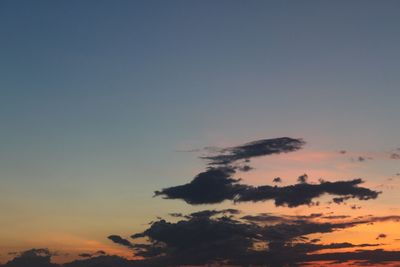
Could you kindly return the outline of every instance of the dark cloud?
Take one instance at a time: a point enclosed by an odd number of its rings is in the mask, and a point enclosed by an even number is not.
[[[356,261],[354,260],[361,261],[358,265],[367,266],[376,266],[380,263],[399,262],[400,260],[400,251],[387,251],[380,249],[374,250],[367,250],[351,252],[343,252],[319,254],[312,254],[307,256],[305,261],[337,261],[341,262]]]
[[[348,263],[348,266],[354,265],[361,266],[380,266],[383,264],[392,262],[395,263],[400,261],[400,251],[386,251],[381,249],[369,250],[359,250],[348,252],[311,253],[325,249],[354,248],[363,248],[376,246],[378,244],[353,244],[345,242],[343,243],[317,244],[307,243],[278,246],[277,244],[276,250],[271,251],[267,250],[249,250],[244,255],[233,257],[227,260],[220,259],[221,266],[260,266],[271,267],[294,266],[306,266],[315,262],[328,266],[334,263]],[[173,263],[176,260],[166,256],[152,259],[134,260],[129,260],[122,257],[113,255],[114,256],[102,256],[77,260],[65,264],[39,263],[34,261],[24,262],[11,261],[1,267],[6,267],[166,267],[181,266]]]
[[[333,202],[337,204],[339,204],[343,203],[347,200],[351,198],[352,197],[346,196],[344,197],[336,197],[332,199]]]
[[[126,239],[125,239],[118,235],[111,235],[107,237],[109,238],[107,239],[109,239],[115,243],[120,245],[125,246],[129,248],[133,248],[133,245]]]
[[[380,216],[382,217],[366,216],[361,219],[367,221],[371,223],[378,222],[382,222],[391,221],[400,222],[400,216],[396,215],[392,215],[388,216]]]
[[[206,204],[219,203],[225,200],[233,200],[240,192],[246,188],[246,186],[237,183],[241,180],[232,178],[231,175],[236,172],[231,168],[225,167],[227,168],[212,168],[197,175],[190,183],[178,186],[166,188],[155,192],[155,196],[163,196],[168,199],[181,199],[190,204]]]
[[[51,257],[55,255],[55,254],[51,252],[46,248],[40,248],[38,249],[32,249],[18,253],[16,257],[5,264],[4,267],[55,267],[58,265],[51,263]]]
[[[94,257],[95,256],[106,255],[106,252],[101,250],[98,251],[94,252],[96,253],[82,253],[78,254],[79,257],[86,258]]]
[[[354,221],[337,223],[323,222],[316,222],[304,220],[300,221],[287,222],[269,226],[265,228],[262,234],[265,239],[271,241],[282,243],[286,243],[289,241],[300,241],[304,239],[304,236],[317,233],[321,234],[324,233],[330,233],[338,230],[347,228],[352,227],[363,222],[356,222]]]
[[[322,213],[313,213],[309,215],[295,215],[297,216],[287,215],[274,214],[266,213],[259,213],[261,214],[253,215],[248,215],[241,217],[241,219],[247,221],[259,224],[266,224],[271,225],[269,224],[284,223],[290,223],[298,221],[302,221],[307,220],[307,221],[319,218],[324,218]]]
[[[269,224],[286,222],[290,219],[285,216],[269,214],[267,213],[261,213],[263,214],[253,215],[247,215],[240,218],[243,219],[243,220],[256,223],[264,223]]]
[[[246,165],[237,165],[234,161],[244,160],[248,163],[249,158],[278,153],[295,151],[301,148],[305,142],[300,139],[284,138],[268,139],[253,142],[240,146],[222,149],[219,150],[219,154],[212,156],[207,156],[202,158],[209,160],[211,165],[221,165],[216,167],[211,167],[195,176],[191,182],[185,184],[166,188],[155,192],[155,196],[162,196],[166,199],[180,199],[190,204],[213,204],[220,203],[226,200],[237,202],[244,202],[249,201],[253,202],[270,200],[274,200],[276,206],[282,206],[295,207],[301,205],[318,205],[318,202],[313,202],[314,199],[319,197],[324,194],[337,195],[333,202],[340,203],[351,198],[356,198],[360,200],[374,199],[378,196],[379,192],[357,186],[363,182],[360,178],[349,181],[328,182],[321,179],[318,184],[311,184],[307,183],[308,176],[305,174],[298,177],[299,183],[293,185],[281,187],[268,185],[258,186],[253,186],[240,183],[241,180],[233,177],[237,171],[247,171],[251,169]],[[275,178],[273,182],[281,182],[280,178]]]
[[[248,165],[244,165],[242,166],[238,166],[238,170],[243,172],[247,172],[253,170],[253,167],[252,167]]]
[[[395,159],[396,160],[400,159],[400,154],[396,153],[392,153],[390,156],[391,159]]]
[[[343,219],[350,218],[350,216],[348,215],[326,215],[321,218],[328,219]]]
[[[338,243],[322,244],[318,244],[310,242],[308,244],[307,242],[303,243],[294,244],[291,248],[295,250],[298,252],[307,253],[328,249],[333,249],[352,248],[356,248],[375,247],[381,245],[379,244],[353,244],[348,242]]]
[[[132,236],[133,238],[146,237],[159,249],[160,254],[155,256],[167,255],[166,260],[170,265],[187,264],[199,265],[204,264],[221,259],[229,259],[246,252],[253,244],[253,238],[257,238],[254,228],[258,227],[248,224],[243,224],[237,221],[227,217],[218,218],[202,217],[193,217],[193,218],[173,223],[161,220],[152,224],[150,228],[143,232]],[[145,251],[139,250],[136,254],[143,255]],[[164,244],[160,249],[160,244]]]
[[[186,217],[184,214],[180,213],[169,213],[169,216],[178,218],[182,218]]]
[[[236,202],[245,202],[249,201],[254,202],[261,201],[274,200],[276,206],[284,206],[293,207],[312,204],[312,200],[324,194],[337,195],[342,197],[334,198],[334,202],[339,203],[351,198],[356,198],[360,200],[364,200],[375,199],[380,193],[357,185],[364,182],[360,179],[356,179],[348,181],[344,181],[332,182],[322,181],[318,184],[311,184],[304,182],[297,184],[282,187],[265,185],[263,186],[252,186],[239,183],[241,179],[235,179],[230,176],[235,172],[228,168],[219,169],[212,168],[196,176],[190,183],[164,189],[155,192],[155,196],[163,196],[167,199],[180,199],[190,204],[208,204],[219,203],[225,200],[230,200]]]
[[[171,216],[182,219],[176,222],[169,222],[163,219],[151,223],[149,229],[130,237],[147,239],[148,243],[134,244],[131,247],[136,254],[147,259],[162,259],[165,265],[200,265],[221,262],[243,266],[254,265],[283,266],[283,264],[301,262],[307,258],[308,253],[325,249],[330,249],[377,246],[379,244],[352,244],[348,242],[323,244],[318,239],[308,240],[308,235],[330,233],[358,225],[377,221],[393,220],[394,218],[377,218],[373,217],[353,219],[345,215],[325,215],[321,213],[299,216],[278,215],[267,213],[237,217],[239,212],[235,210],[206,210],[185,215],[174,212]],[[320,179],[318,183],[309,183],[307,174],[299,176],[297,184],[285,186],[274,186],[268,185],[254,186],[245,184],[239,179],[233,177],[240,171],[250,171],[251,167],[247,168],[250,158],[273,154],[298,150],[305,144],[301,139],[279,138],[253,142],[241,146],[223,149],[212,149],[215,155],[201,157],[209,161],[210,167],[196,176],[188,183],[163,189],[155,192],[155,196],[161,196],[167,199],[180,199],[190,204],[214,204],[226,201],[241,202],[274,201],[276,206],[296,207],[302,205],[318,205],[316,198],[326,194],[335,196],[333,203],[343,203],[350,199],[367,200],[376,198],[381,193],[361,186],[363,179],[331,182]],[[281,178],[277,177],[272,182],[281,182]]]
[[[111,256],[101,256],[90,258],[72,261],[72,262],[61,265],[57,265],[60,267],[138,267],[157,266],[155,265],[149,265],[144,261],[133,261],[117,256],[113,255]]]
[[[92,257],[92,254],[88,253],[82,253],[77,255],[80,257],[87,258],[89,257]]]
[[[291,152],[301,149],[305,143],[302,139],[297,139],[286,137],[280,137],[282,138],[266,139],[251,142],[246,144],[234,147],[219,149],[217,155],[207,156],[200,157],[207,160],[208,160],[210,165],[230,165],[236,161],[243,160],[247,160],[251,158],[274,154],[277,154]]]
[[[186,216],[187,218],[204,217],[210,217],[220,215],[236,215],[240,213],[240,211],[236,209],[225,209],[221,210],[205,210],[197,212],[192,213],[188,216]]]
[[[353,180],[347,181],[327,182],[323,181],[318,184],[314,184],[302,183],[281,187],[274,186],[274,187],[268,185],[255,187],[249,186],[238,194],[235,199],[236,202],[253,201],[252,202],[270,200],[274,200],[276,206],[282,206],[295,207],[301,205],[311,205],[313,199],[325,194],[344,196],[350,198],[356,198],[360,200],[365,200],[374,199],[378,196],[379,192],[371,190],[370,189],[357,186],[364,182],[360,179],[355,179]]]
[[[217,165],[219,166],[209,168],[205,171],[200,173],[189,183],[184,185],[166,188],[155,192],[155,197],[160,195],[170,199],[182,199],[191,204],[206,204],[219,203],[225,200],[232,200],[248,186],[237,184],[241,180],[231,177],[238,171],[246,172],[252,170],[251,166],[247,164],[250,160],[250,158],[273,154],[285,153],[295,151],[301,148],[305,142],[300,139],[295,139],[287,137],[259,140],[239,146],[221,149],[213,148],[207,148],[208,151],[213,152],[217,155],[201,157],[208,160],[210,165]],[[236,163],[236,161],[244,161],[246,164],[240,163]]]
[[[345,248],[361,248],[374,247],[381,244],[353,244],[348,242],[322,243],[320,239],[309,239],[310,234],[321,234],[330,233],[362,224],[366,224],[374,222],[400,220],[399,216],[374,217],[370,216],[352,219],[342,222],[322,222],[318,220],[328,216],[320,213],[299,216],[270,214],[258,214],[251,216],[237,217],[240,213],[232,208],[224,210],[206,210],[185,215],[179,214],[186,218],[175,222],[169,222],[162,219],[152,223],[145,231],[132,235],[135,240],[145,240],[144,243],[133,243],[117,235],[110,235],[110,239],[131,249],[136,255],[144,258],[137,260],[129,260],[116,256],[103,255],[102,250],[92,254],[80,253],[85,258],[61,265],[51,263],[50,258],[54,254],[45,249],[36,249],[23,252],[2,267],[124,267],[158,267],[187,265],[196,266],[218,263],[222,265],[249,266],[266,266],[270,267],[287,266],[295,266],[300,263],[327,260],[337,261],[360,260],[379,262],[400,259],[400,251],[389,252],[381,250],[338,253],[321,253],[321,251]],[[274,224],[265,224],[265,221],[274,221]],[[98,257],[89,257],[95,255]]]
[[[282,181],[283,180],[279,177],[277,177],[273,179],[273,182],[276,183],[281,183]]]
[[[236,215],[240,214],[240,211],[236,209],[224,209],[222,210],[205,210],[191,213],[187,215],[185,215],[181,213],[172,213],[168,214],[172,217],[179,218],[184,218],[188,219],[198,217],[210,217],[214,216],[221,215],[229,216]]]
[[[309,240],[308,236],[312,234],[323,234],[330,233],[362,224],[380,221],[398,220],[398,216],[374,217],[368,217],[357,219],[352,219],[342,222],[321,222],[320,219],[329,219],[321,213],[299,216],[268,214],[247,215],[239,218],[235,216],[237,212],[209,210],[183,216],[186,218],[175,222],[169,222],[165,220],[160,220],[152,223],[149,228],[142,232],[132,235],[133,239],[142,238],[147,239],[147,243],[133,245],[134,254],[144,257],[149,262],[155,260],[163,266],[198,265],[204,265],[214,263],[222,263],[243,266],[262,264],[262,266],[283,266],[298,262],[307,261],[310,253],[327,249],[374,247],[381,244],[353,244],[348,242],[324,244],[318,239]]]
[[[308,179],[308,175],[306,174],[302,174],[304,175],[299,176],[297,180],[298,180],[299,183],[306,183]]]
[[[349,159],[353,162],[355,161],[358,162],[366,162],[368,160],[373,160],[373,158],[371,157],[361,156],[356,157],[355,159],[353,158]]]
[[[387,237],[387,235],[382,233],[380,234],[376,237],[376,240],[383,239]]]

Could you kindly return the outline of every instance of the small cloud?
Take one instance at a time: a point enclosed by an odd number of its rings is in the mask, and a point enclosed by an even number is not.
[[[308,175],[306,174],[302,174],[304,175],[299,176],[297,180],[298,180],[299,183],[307,183]]]
[[[383,239],[387,237],[387,235],[382,233],[383,234],[379,234],[376,238],[376,240]]]
[[[273,182],[276,183],[281,183],[282,181],[283,180],[279,177],[277,177],[273,179]]]
[[[254,168],[248,165],[242,165],[244,166],[239,166],[238,169],[239,170],[243,172],[247,172],[253,169]]]
[[[354,159],[355,158],[351,158],[351,161],[354,162],[354,161],[357,162],[364,162],[368,160],[373,160],[373,158],[371,157],[362,156],[358,156],[358,157]]]
[[[400,154],[398,153],[392,153],[390,156],[391,159],[398,160],[400,159]]]
[[[363,162],[367,159],[364,157],[360,156],[356,159],[360,162]]]

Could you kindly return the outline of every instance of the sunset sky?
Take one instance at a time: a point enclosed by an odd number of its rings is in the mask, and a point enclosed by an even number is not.
[[[210,209],[238,209],[245,215],[264,213],[297,216],[319,213],[352,216],[400,216],[400,28],[400,1],[285,1],[223,1],[102,1],[0,0],[0,139],[0,263],[8,262],[18,252],[34,248],[47,248],[58,253],[52,261],[64,262],[76,259],[80,253],[93,253],[99,250],[133,259],[134,253],[106,238],[113,234],[128,237],[149,227],[148,223],[160,217],[175,221],[168,213],[189,213]],[[349,199],[346,204],[327,203],[333,198],[327,195],[314,199],[321,205],[275,206],[273,201],[234,203],[228,200],[216,204],[191,205],[181,200],[153,197],[154,191],[188,183],[207,167],[207,160],[199,158],[215,151],[209,147],[233,147],[257,140],[287,137],[303,139],[306,143],[303,148],[290,153],[275,154],[251,159],[254,170],[233,175],[247,185],[273,185],[274,177],[282,177],[279,186],[296,185],[298,176],[307,174],[310,183],[317,183],[320,178],[326,181],[345,181],[361,178],[366,182],[359,186],[382,192],[376,199],[365,200]],[[398,220],[359,225],[330,233],[312,235],[325,243],[379,243],[378,249],[400,250],[400,229]]]

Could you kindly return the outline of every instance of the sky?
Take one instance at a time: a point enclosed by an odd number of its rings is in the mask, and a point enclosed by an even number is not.
[[[54,260],[62,262],[76,258],[78,253],[101,250],[134,259],[130,250],[107,239],[110,234],[125,236],[145,230],[148,222],[173,212],[188,213],[206,209],[236,208],[247,214],[271,212],[290,215],[307,215],[324,211],[355,216],[371,214],[375,216],[400,215],[399,201],[400,169],[399,165],[400,143],[399,102],[400,22],[398,1],[284,1],[207,1],[92,1],[38,1],[6,0],[0,2],[0,254],[0,264],[9,261],[12,252],[45,247],[61,253]],[[313,184],[320,178],[330,181],[363,178],[365,187],[383,192],[375,199],[336,205],[276,207],[272,201],[233,204],[229,200],[214,204],[190,205],[184,201],[153,197],[154,191],[188,183],[207,166],[207,160],[199,158],[211,152],[207,147],[235,147],[252,141],[285,137],[302,138],[307,143],[299,151],[252,159],[253,171],[238,174],[243,183],[255,186],[269,184],[278,176],[282,178],[282,186],[296,183],[297,177],[306,173]],[[384,249],[400,250],[398,222],[388,221],[371,226],[361,225],[328,235],[322,240],[330,242],[374,243],[379,234],[386,233]],[[326,203],[324,195],[319,201]]]

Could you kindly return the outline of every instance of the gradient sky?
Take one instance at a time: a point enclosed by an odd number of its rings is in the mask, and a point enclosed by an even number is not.
[[[305,172],[315,181],[320,177],[329,180],[363,177],[371,188],[380,188],[385,192],[377,199],[364,204],[353,214],[399,214],[399,162],[389,157],[400,145],[400,65],[400,1],[199,1],[33,1],[7,0],[0,2],[0,183],[0,262],[7,258],[7,252],[36,247],[47,247],[61,251],[76,252],[103,249],[122,254],[126,251],[105,238],[112,233],[128,234],[145,229],[145,223],[168,212],[201,210],[209,206],[192,207],[182,202],[152,197],[153,191],[168,186],[185,183],[204,168],[204,162],[197,158],[201,153],[179,152],[211,146],[231,146],[258,139],[285,136],[304,138],[307,142],[306,148],[299,152],[256,160],[256,171],[242,177],[250,184],[269,183],[273,177],[281,176],[288,184]],[[301,214],[317,208],[274,208],[271,202],[256,204],[242,204],[237,207],[248,212],[274,211]],[[357,229],[343,231],[371,243],[382,228],[365,230],[361,238]],[[350,212],[350,207],[337,206],[335,212]],[[392,248],[400,249],[400,242],[389,242]],[[372,158],[361,163],[356,160],[359,156]],[[229,207],[229,202],[211,207]],[[400,229],[391,238],[400,238]]]

